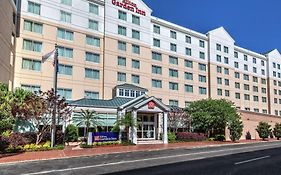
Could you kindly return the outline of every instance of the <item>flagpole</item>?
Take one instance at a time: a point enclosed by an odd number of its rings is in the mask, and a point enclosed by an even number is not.
[[[55,97],[53,110],[52,119],[52,124],[51,141],[51,147],[54,147],[55,145],[56,129],[56,120],[57,106],[56,102],[57,96],[57,83],[58,69],[57,71],[58,65],[57,66],[58,62],[58,49],[57,44],[55,44],[55,48],[54,65],[54,71],[53,84],[53,88]]]

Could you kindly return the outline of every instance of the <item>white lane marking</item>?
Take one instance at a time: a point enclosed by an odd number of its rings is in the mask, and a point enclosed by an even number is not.
[[[265,157],[260,157],[256,158],[243,161],[239,162],[236,162],[235,165],[237,165],[251,162],[260,160],[268,158],[270,158],[270,156],[263,156]]]
[[[59,169],[44,171],[31,173],[21,174],[22,175],[32,175],[45,174],[57,172],[61,172],[68,171],[86,169],[98,167],[102,167],[106,166],[124,164],[129,163],[133,163],[138,162],[155,160],[162,159],[174,158],[188,156],[201,154],[212,153],[224,152],[238,150],[242,150],[250,148],[249,149],[247,152],[255,151],[254,150],[253,148],[266,147],[270,147],[279,145],[280,147],[280,144],[273,144],[271,145],[266,145],[260,146],[260,145],[248,147],[236,148],[232,149],[228,149],[212,151],[208,151],[193,153],[178,155],[167,156],[151,158],[142,159],[125,161],[116,162],[112,163],[108,163],[102,164],[85,166],[79,167],[67,168],[63,169]],[[228,155],[227,153],[226,155]],[[196,159],[195,157],[194,159]]]

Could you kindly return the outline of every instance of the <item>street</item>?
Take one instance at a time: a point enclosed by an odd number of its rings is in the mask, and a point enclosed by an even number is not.
[[[131,174],[135,175],[139,174],[143,174],[147,175],[152,174],[212,174],[216,175],[223,174],[245,174],[249,175],[254,174],[280,174],[281,170],[281,142],[265,142],[263,143],[241,144],[216,147],[189,149],[176,149],[153,151],[138,152],[85,157],[65,159],[18,163],[14,164],[4,164],[0,165],[0,175],[37,175],[41,174],[64,175],[70,175],[99,174],[118,174],[122,175]]]

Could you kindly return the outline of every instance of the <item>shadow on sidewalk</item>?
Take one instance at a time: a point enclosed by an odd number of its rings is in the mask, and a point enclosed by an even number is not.
[[[15,156],[25,153],[23,151],[22,152],[8,153],[1,153],[0,151],[0,159],[3,158]]]

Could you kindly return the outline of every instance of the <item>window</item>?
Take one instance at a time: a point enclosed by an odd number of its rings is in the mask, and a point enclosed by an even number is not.
[[[160,26],[154,25],[153,28],[153,32],[157,34],[160,34]]]
[[[61,4],[68,5],[68,6],[72,6],[72,0],[61,0]]]
[[[99,99],[99,92],[89,91],[85,91],[84,93],[84,97],[88,99]]]
[[[203,52],[199,52],[199,55],[200,59],[205,59],[205,53]]]
[[[259,109],[258,108],[254,108],[254,112],[259,112]]]
[[[176,52],[177,52],[177,45],[173,43],[170,43],[170,50]]]
[[[98,21],[93,20],[89,19],[88,22],[88,28],[94,30],[98,31]]]
[[[250,86],[248,84],[244,84],[244,90],[250,91],[248,90],[250,90]]]
[[[186,83],[185,88],[185,92],[189,93],[193,93],[193,86],[191,85],[187,85]]]
[[[126,82],[126,73],[118,72],[117,75],[117,81],[122,82]]]
[[[229,79],[225,79],[225,85],[228,86],[229,86]]]
[[[99,14],[99,9],[98,5],[90,3],[89,4],[89,12],[97,15]]]
[[[229,75],[229,69],[228,68],[224,68],[224,74]]]
[[[169,56],[169,63],[172,64],[178,65],[178,58],[177,57]]]
[[[157,88],[162,88],[162,81],[160,80],[152,79],[152,87]]]
[[[253,82],[258,83],[258,77],[253,76]]]
[[[266,97],[262,97],[262,102],[265,103],[267,102],[267,98]]]
[[[221,77],[217,77],[217,84],[222,84],[222,78]]]
[[[118,56],[118,65],[121,66],[126,66],[126,59],[127,58],[123,57]]]
[[[257,68],[255,67],[253,67],[253,72],[256,73],[257,73]]]
[[[201,82],[205,83],[206,81],[206,76],[202,75],[199,75],[198,78],[199,78],[199,82]]]
[[[22,69],[31,70],[37,71],[41,71],[41,61],[37,60],[35,60],[23,58],[22,61]]]
[[[218,55],[216,57],[217,62],[221,62],[221,57],[222,56]]]
[[[244,100],[245,100],[249,101],[250,99],[250,95],[246,94],[244,94]]]
[[[186,55],[191,56],[192,52],[191,54],[191,49],[190,48],[186,48]]]
[[[179,105],[178,100],[169,100],[169,105],[172,106],[178,106]]]
[[[263,60],[261,60],[261,65],[264,66],[265,64]]]
[[[153,60],[162,61],[162,54],[161,53],[153,52],[152,53],[152,58]]]
[[[262,89],[262,93],[266,94],[266,88],[262,88],[261,91]]]
[[[235,97],[236,99],[240,99],[240,93],[235,93]]]
[[[35,93],[39,92],[41,90],[40,86],[34,85],[30,85],[22,84],[21,87],[22,89]]]
[[[224,62],[225,64],[229,64],[229,58],[228,57],[224,57]]]
[[[224,47],[224,51],[225,53],[229,53],[229,48],[225,46]]]
[[[235,87],[236,89],[240,89],[240,83],[236,82],[235,83]]]
[[[140,25],[140,17],[135,15],[132,15],[132,23],[138,25]]]
[[[191,44],[191,37],[190,36],[186,36],[185,38],[186,42],[187,43]]]
[[[218,96],[222,96],[222,89],[217,89],[217,94]]]
[[[169,83],[169,89],[172,90],[178,90],[179,88],[178,87],[178,83],[170,82]]]
[[[160,40],[155,38],[153,40],[153,46],[158,47],[160,47]]]
[[[140,32],[136,30],[132,29],[132,38],[140,40]]]
[[[253,63],[256,64],[257,63],[256,58],[253,57]]]
[[[266,84],[266,79],[263,79],[262,77],[261,82],[262,84]]]
[[[132,83],[135,84],[139,84],[140,82],[140,76],[138,75],[132,75]]]
[[[67,75],[72,75],[72,66],[68,65],[59,64],[58,70],[58,74]]]
[[[172,77],[178,77],[178,70],[170,69],[169,70],[169,76]]]
[[[57,31],[57,37],[63,39],[73,41],[73,32],[71,31],[65,30],[67,29],[58,28]]]
[[[100,76],[100,71],[98,70],[87,68],[85,68],[85,77],[88,78],[93,79],[97,79],[98,80]]]
[[[92,36],[87,35],[86,38],[86,44],[98,47],[100,47],[100,38],[99,38]]]
[[[41,11],[40,13],[41,9],[41,5],[37,3],[28,1],[28,12],[35,14],[40,15]]]
[[[121,35],[126,36],[126,27],[120,26],[118,26],[118,34]]]
[[[201,40],[199,40],[199,46],[203,48],[205,47],[205,42]]]
[[[24,20],[24,30],[27,31],[28,31],[36,33],[42,34],[43,26],[43,24],[38,23],[26,20]]]
[[[58,91],[57,92],[60,97],[64,97],[65,99],[70,100],[72,99],[72,91],[73,90],[69,89],[58,88]]]
[[[174,31],[170,31],[170,37],[174,39],[177,39],[177,33]]]
[[[86,61],[97,63],[100,63],[100,55],[95,53],[90,52],[86,52]]]
[[[217,73],[222,73],[222,67],[221,66],[217,66]]]
[[[258,102],[259,100],[258,96],[253,96],[253,101]]]
[[[193,62],[189,60],[185,60],[185,67],[192,68],[193,68]]]
[[[132,63],[132,68],[139,69],[140,69],[140,61],[138,60],[134,60],[133,58]]]
[[[235,68],[239,68],[239,63],[235,61],[234,64]]]
[[[35,41],[24,39],[23,42],[23,49],[25,50],[37,52],[41,52],[42,46],[42,42]]]
[[[60,21],[68,23],[71,23],[71,13],[66,12],[64,11],[60,11]]]
[[[207,89],[204,87],[199,87],[199,94],[203,95],[207,94]]]
[[[254,92],[258,92],[258,86],[253,86],[253,90]]]
[[[244,63],[244,70],[247,71],[248,71],[248,65],[245,65]]]
[[[189,72],[185,72],[185,79],[188,80],[193,80],[193,74]]]
[[[273,62],[273,68],[276,68],[276,64],[277,63]]]
[[[120,41],[118,41],[118,50],[125,51],[126,51],[126,42]]]
[[[244,80],[249,81],[249,75],[244,74],[244,76],[243,74]]]
[[[265,75],[265,70],[263,69],[261,69],[262,75]]]
[[[199,63],[198,66],[199,66],[199,70],[204,71],[206,71],[206,65],[201,63]]]
[[[248,56],[246,55],[244,55],[244,61],[248,61]]]
[[[230,96],[230,91],[229,90],[225,90],[225,96],[228,97]]]
[[[238,58],[238,52],[235,51],[234,53],[234,57],[237,58]]]
[[[60,46],[58,46],[58,56],[69,58],[73,58],[73,49]]]
[[[134,45],[133,43],[132,48],[132,53],[139,54],[140,54],[140,46],[138,45]]]
[[[152,65],[152,73],[157,74],[162,74],[162,67],[154,65]]]
[[[127,21],[127,13],[119,10],[118,13],[118,19],[120,19],[126,21]]]
[[[216,44],[216,49],[217,51],[221,51],[221,45],[220,44]]]

